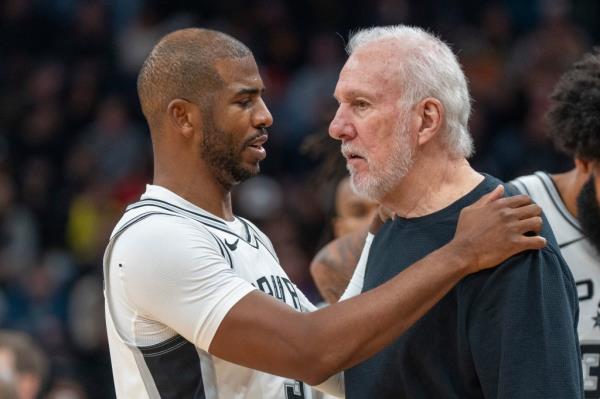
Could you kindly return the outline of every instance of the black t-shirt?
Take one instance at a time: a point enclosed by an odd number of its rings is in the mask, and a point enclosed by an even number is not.
[[[546,220],[541,235],[547,238],[548,244],[544,250],[528,251],[512,257],[497,267],[468,276],[460,282],[420,320],[389,346],[371,358],[346,371],[346,394],[349,399],[391,398],[398,399],[445,398],[573,399],[583,397],[582,378],[577,334],[578,304],[576,288],[571,274],[559,251]],[[410,219],[398,218],[383,225],[372,243],[366,268],[363,291],[377,287],[420,259],[449,242],[454,235],[460,211],[500,184],[494,177],[487,176],[475,189],[448,207],[432,214]],[[516,190],[506,187],[507,195],[516,195]]]

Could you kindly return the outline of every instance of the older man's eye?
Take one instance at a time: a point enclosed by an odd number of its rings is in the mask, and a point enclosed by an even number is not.
[[[358,100],[354,102],[354,106],[359,110],[366,110],[369,106],[370,105],[368,102],[360,100]]]

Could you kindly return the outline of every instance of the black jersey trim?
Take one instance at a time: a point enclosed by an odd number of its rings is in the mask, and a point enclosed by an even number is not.
[[[154,212],[150,212],[144,213],[133,219],[123,226],[115,235],[116,236],[134,223],[154,214],[166,215],[180,217],[187,217],[184,215],[182,215],[166,207],[154,204],[144,204],[131,209],[141,208],[139,207],[147,206],[156,207],[170,211],[175,213]],[[233,269],[233,261],[231,255],[220,239],[213,233],[209,230],[207,230],[215,240],[219,248],[219,250],[222,256],[227,259],[229,265]],[[193,219],[203,224],[215,228],[219,228],[199,220]]]
[[[562,249],[570,245],[578,242],[587,238],[584,236],[581,237],[577,238],[567,242],[560,244],[559,243],[559,248]]]
[[[246,221],[246,220],[240,217],[236,217],[237,219],[241,221],[245,228],[246,233],[247,237],[248,242],[249,241],[251,240],[251,236],[250,232],[249,225]]]
[[[142,347],[138,346],[137,350],[142,354],[144,363],[149,371],[161,399],[191,398],[196,399],[206,399],[200,359],[196,347],[179,334],[169,339],[154,345]]]
[[[253,236],[258,245],[258,243],[262,244],[262,245],[271,255],[274,259],[275,260],[279,263],[279,261],[276,255],[272,246],[273,245],[268,245],[262,238],[261,234],[246,220],[243,218],[239,218],[244,224],[245,225],[249,235]],[[249,232],[251,231],[252,233]]]
[[[132,204],[127,207],[126,212],[133,209],[138,209],[144,207],[154,207],[168,211],[173,213],[153,212],[144,213],[143,215],[160,214],[167,214],[182,217],[187,217],[200,223],[208,227],[227,233],[238,238],[255,249],[259,248],[260,243],[274,259],[279,263],[278,257],[274,254],[272,247],[266,244],[262,239],[260,235],[248,221],[240,217],[236,218],[241,221],[245,228],[248,238],[243,237],[232,231],[227,225],[217,219],[218,224],[211,223],[214,219],[185,209],[161,200],[147,199]],[[222,255],[227,257],[232,268],[234,267],[230,252],[224,247],[221,241],[209,229],[208,231],[214,237],[218,244]],[[161,202],[159,204],[152,202]]]
[[[512,182],[512,184],[515,187],[521,192],[526,194],[530,197],[532,197],[531,193],[527,187],[523,182],[519,180],[516,180]],[[511,183],[507,183],[510,184],[511,184]]]
[[[179,217],[183,217],[180,215],[169,213],[167,213],[155,211],[153,212],[149,212],[143,213],[134,218],[127,222],[116,231],[111,238],[112,239],[113,239],[117,237],[121,234],[128,228],[134,224],[145,219],[146,218],[153,215],[165,215]]]
[[[229,251],[220,239],[213,233],[209,230],[208,231],[217,243],[219,247],[221,253],[223,257],[227,259],[227,261],[232,269],[233,269],[233,261],[231,255]]]
[[[221,220],[196,212],[186,209],[165,201],[156,199],[145,199],[129,205],[126,209],[126,212],[130,210],[138,208],[144,206],[149,205],[161,207],[155,203],[163,204],[171,208],[176,208],[174,211],[179,210],[213,222],[223,226],[227,225]]]
[[[144,200],[130,205],[126,210],[138,209],[145,206],[160,208],[174,213],[180,216],[188,217],[205,225],[206,226],[222,231],[240,239],[254,248],[258,250],[258,243],[253,243],[252,237],[249,239],[244,238],[231,230],[227,225],[222,222],[217,220],[218,224],[211,223],[214,219],[182,208],[168,203],[164,201],[158,201],[163,204],[150,203],[155,200]],[[202,220],[207,219],[209,220]]]

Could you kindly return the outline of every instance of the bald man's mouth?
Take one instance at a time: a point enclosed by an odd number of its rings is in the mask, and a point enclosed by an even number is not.
[[[264,133],[260,133],[259,135],[253,138],[249,139],[246,143],[245,149],[248,149],[258,161],[263,160],[266,156],[266,151],[263,146],[267,142],[268,138],[268,134]]]

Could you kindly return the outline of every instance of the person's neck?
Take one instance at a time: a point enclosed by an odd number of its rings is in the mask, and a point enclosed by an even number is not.
[[[159,163],[155,158],[155,168],[153,184],[161,186],[168,189],[188,201],[210,213],[221,218],[229,221],[233,220],[233,216],[231,200],[231,190],[220,183],[205,165],[201,165],[197,163],[174,162],[169,164]]]
[[[570,171],[563,173],[550,175],[564,204],[571,215],[576,218],[578,216],[577,207],[577,197],[586,181],[578,178],[577,170],[575,168]]]
[[[481,174],[472,169],[467,160],[463,158],[456,159],[446,155],[434,157],[425,155],[416,158],[409,172],[395,188],[380,203],[392,210],[399,216],[406,218],[411,218],[423,216],[433,213],[445,208],[474,189],[484,178]]]

